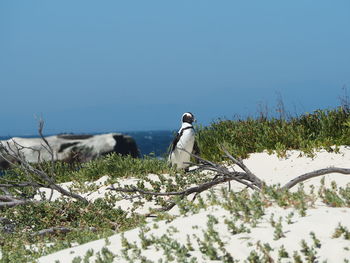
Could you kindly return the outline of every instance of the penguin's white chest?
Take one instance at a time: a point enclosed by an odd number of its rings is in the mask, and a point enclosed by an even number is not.
[[[191,153],[193,149],[195,138],[195,134],[193,129],[187,129],[186,131],[185,129],[177,144],[170,156],[170,160],[172,164],[177,166],[177,168],[186,168],[190,165],[186,163],[190,161],[190,157],[191,157],[189,153]],[[180,150],[183,149],[187,151]]]

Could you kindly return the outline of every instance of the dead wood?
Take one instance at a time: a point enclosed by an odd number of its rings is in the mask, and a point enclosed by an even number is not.
[[[111,190],[123,193],[134,194],[138,193],[138,197],[143,195],[158,196],[178,196],[181,200],[191,194],[195,194],[193,201],[197,195],[217,185],[228,182],[235,181],[246,186],[247,187],[259,191],[263,189],[266,183],[258,177],[245,165],[241,159],[236,158],[229,153],[227,149],[222,146],[221,149],[227,158],[242,169],[244,171],[242,172],[235,171],[232,167],[230,171],[227,166],[218,164],[202,158],[183,149],[181,149],[189,154],[199,161],[199,164],[195,163],[189,163],[198,166],[197,170],[206,170],[214,172],[214,176],[212,180],[203,183],[196,186],[190,187],[183,190],[170,192],[160,192],[150,191],[132,186],[121,188],[122,187],[115,188],[112,184],[108,190]],[[332,173],[350,174],[350,169],[332,167],[330,168],[322,169],[301,175],[295,178],[282,187],[282,189],[290,189],[297,184],[314,177]],[[176,205],[175,199],[170,199],[164,207],[154,210],[155,212],[168,211]],[[145,216],[152,216],[151,212]]]
[[[36,236],[43,236],[51,234],[62,233],[67,233],[72,231],[73,230],[72,228],[64,227],[53,227],[51,228],[45,229],[35,232],[34,232],[29,235],[33,237]]]
[[[13,144],[11,145],[7,142],[6,146],[0,143],[0,156],[14,167],[18,168],[24,172],[24,177],[22,182],[8,182],[0,184],[0,191],[6,194],[8,200],[1,200],[0,207],[5,208],[35,202],[32,198],[28,199],[20,198],[19,196],[24,195],[19,189],[30,187],[34,189],[34,191],[40,194],[40,188],[46,188],[51,189],[51,193],[48,199],[50,202],[54,191],[55,190],[65,196],[71,197],[82,202],[87,203],[88,201],[80,195],[67,190],[55,183],[55,164],[54,151],[46,139],[43,134],[44,120],[39,120],[38,132],[40,137],[42,140],[42,147],[49,153],[51,158],[48,172],[42,167],[41,154],[40,149],[36,149],[29,147],[22,146],[13,140]],[[36,166],[34,166],[27,161],[22,153],[22,149],[30,149],[38,154],[38,161]],[[9,189],[10,188],[15,189],[20,195],[15,197]]]
[[[3,208],[8,208],[20,205],[22,205],[34,203],[38,203],[41,202],[36,200],[16,199],[12,199],[14,200],[9,200],[2,202],[0,202],[0,209]]]
[[[303,174],[297,177],[290,181],[281,188],[284,189],[290,189],[296,185],[297,184],[307,180],[311,178],[328,174],[332,173],[349,174],[350,174],[350,169],[333,167],[329,167],[331,168],[327,168],[318,170]]]
[[[221,148],[228,158],[232,161],[242,169],[245,171],[246,175],[248,181],[254,182],[256,186],[260,189],[262,188],[264,183],[255,175],[253,174],[243,162],[242,160],[237,159],[232,156],[224,146],[221,147]]]
[[[150,191],[132,186],[122,188],[120,187],[117,188],[112,185],[107,189],[119,192],[124,193],[144,195],[159,196],[177,196],[182,199],[192,194],[195,194],[193,201],[197,195],[217,185],[227,182],[236,181],[254,190],[259,190],[263,187],[263,182],[257,177],[240,161],[230,156],[226,150],[224,151],[228,158],[239,165],[245,172],[231,171],[225,166],[217,164],[208,160],[201,158],[201,157],[183,150],[190,154],[199,161],[199,164],[196,164],[200,170],[209,170],[215,172],[215,175],[212,180],[203,183],[196,186],[190,187],[186,189],[181,191],[167,192],[158,192]],[[176,200],[169,200],[165,206],[159,209],[155,209],[154,212],[168,211],[173,208],[176,204]],[[147,214],[149,217],[152,213]]]
[[[83,229],[72,228],[68,227],[51,227],[53,228],[43,229],[42,230],[35,232],[31,233],[30,236],[34,237],[39,236],[43,236],[55,234],[60,233],[65,234],[74,231],[78,231]],[[96,231],[96,228],[94,227],[89,227],[88,230],[94,232]]]
[[[233,180],[238,179],[234,177],[239,177],[245,174],[241,172],[235,172],[235,173],[229,176],[230,175],[225,175],[221,177],[218,177],[208,182],[206,182],[197,186],[191,187],[186,189],[182,191],[166,192],[159,192],[147,191],[133,186],[126,188],[116,188],[112,185],[107,189],[112,190],[119,192],[128,193],[139,193],[142,195],[163,196],[187,196],[193,193],[200,193],[211,188],[216,185]]]

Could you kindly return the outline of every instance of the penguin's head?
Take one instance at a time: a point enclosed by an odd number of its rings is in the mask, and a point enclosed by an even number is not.
[[[182,118],[182,122],[185,123],[185,122],[191,124],[195,121],[194,115],[190,112],[187,112],[183,114]]]

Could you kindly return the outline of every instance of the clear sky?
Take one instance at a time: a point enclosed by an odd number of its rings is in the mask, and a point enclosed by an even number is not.
[[[199,123],[206,125],[219,117],[231,118],[236,115],[256,114],[258,103],[268,104],[273,109],[279,93],[288,109],[299,113],[339,105],[339,98],[343,93],[342,88],[350,86],[350,0],[303,0],[283,1],[279,0],[251,1],[222,0],[218,1],[196,0],[157,1],[115,0],[92,1],[84,0],[22,0],[0,0],[0,135],[15,135],[36,134],[37,123],[34,116],[43,116],[46,122],[46,132],[97,132],[170,129],[178,128],[182,113],[189,110],[195,114]]]

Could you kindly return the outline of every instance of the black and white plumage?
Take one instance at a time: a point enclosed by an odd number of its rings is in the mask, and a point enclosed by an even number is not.
[[[184,169],[189,167],[190,157],[191,157],[188,152],[192,153],[195,142],[195,132],[192,123],[195,121],[193,113],[187,112],[182,115],[182,124],[180,129],[174,139],[171,146],[171,151],[169,155],[169,161],[172,166],[175,166],[180,169]],[[187,151],[183,151],[183,149]]]

